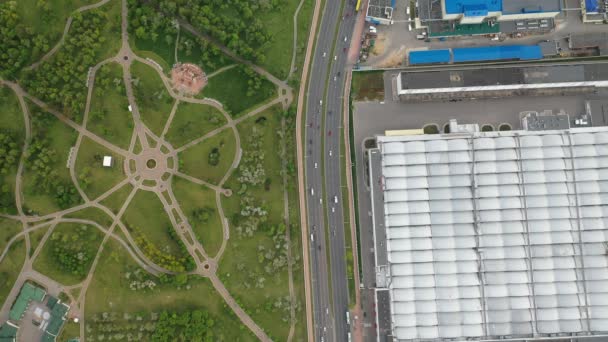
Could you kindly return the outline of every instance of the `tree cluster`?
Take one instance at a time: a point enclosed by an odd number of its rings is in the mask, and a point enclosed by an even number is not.
[[[88,272],[89,267],[95,255],[95,238],[97,237],[89,232],[90,227],[86,225],[82,225],[68,233],[59,231],[53,232],[50,237],[50,245],[51,255],[61,269],[74,275],[81,276],[85,276]]]
[[[238,66],[240,72],[246,75],[248,79],[247,83],[247,87],[246,96],[250,97],[254,95],[260,91],[264,78],[259,74],[252,69],[251,67],[243,65]]]
[[[73,206],[80,202],[81,198],[73,184],[63,181],[59,176],[57,169],[58,158],[57,153],[50,143],[47,133],[48,129],[52,124],[51,116],[43,112],[37,107],[31,107],[33,133],[34,132],[32,141],[26,153],[27,161],[26,166],[28,171],[30,171],[36,185],[33,189],[35,193],[53,196],[59,207],[63,209]]]
[[[238,181],[241,183],[255,186],[263,183],[266,178],[266,174],[263,165],[265,154],[262,148],[263,146],[263,134],[254,126],[250,134],[247,139],[247,142],[249,146],[247,153],[244,154],[239,167],[239,172]]]
[[[9,78],[15,78],[16,74],[36,55],[49,49],[48,43],[45,37],[41,35],[34,35],[32,27],[26,27],[21,21],[17,9],[17,1],[0,2],[0,77]]]
[[[129,24],[132,31],[138,39],[147,40],[154,42],[163,42],[171,46],[177,33],[177,27],[172,19],[166,16],[152,7],[145,5],[146,1],[132,0],[128,0],[129,10]]]
[[[189,341],[203,341],[208,342],[215,341],[215,337],[214,332],[215,322],[206,311],[195,310],[181,313],[172,313],[165,311],[161,313],[154,332],[152,336],[152,341],[158,342]]]
[[[219,164],[220,158],[220,152],[218,147],[213,147],[215,148],[212,148],[208,155],[208,164],[212,166],[216,166]]]
[[[191,0],[170,1],[164,0],[153,0],[152,3],[162,12],[167,15],[177,16],[186,20],[199,30],[216,39],[241,56],[256,62],[263,62],[265,58],[264,52],[272,38],[266,29],[263,22],[260,18],[261,14],[273,11],[280,11],[280,4],[279,0]],[[142,3],[150,2],[145,0],[136,0]]]
[[[191,215],[192,218],[196,221],[200,223],[204,223],[204,224],[208,223],[215,211],[214,208],[208,207],[202,207],[204,208],[199,208],[192,210]]]
[[[209,72],[217,69],[229,63],[230,61],[217,46],[204,39],[198,38],[191,39],[189,38],[180,37],[178,47],[178,51],[180,52],[180,56],[185,56],[189,57],[193,56],[193,50],[198,47],[200,51],[198,64],[202,66],[205,72]]]
[[[34,72],[26,74],[25,85],[35,95],[60,109],[69,116],[74,117],[83,111],[86,99],[86,85],[88,69],[96,64],[96,54],[100,49],[105,41],[101,29],[107,22],[107,13],[98,9],[74,14],[69,36],[65,40],[63,45],[50,61],[41,64]]]
[[[145,255],[158,265],[168,270],[179,273],[184,272],[195,267],[194,262],[188,254],[183,254],[184,250],[181,251],[183,256],[175,256],[159,249],[155,244],[151,242],[139,228],[133,227],[129,227],[129,229],[133,234],[135,241]],[[186,249],[182,242],[183,249]],[[173,229],[169,230],[173,232]]]
[[[10,173],[14,171],[18,161],[20,153],[20,145],[16,142],[15,133],[8,131],[0,131],[0,206],[0,210],[4,211],[6,209],[14,207],[15,203],[11,187],[9,186],[10,182],[5,180],[5,177]]]

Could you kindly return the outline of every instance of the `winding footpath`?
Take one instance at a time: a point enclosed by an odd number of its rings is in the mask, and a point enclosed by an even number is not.
[[[75,301],[70,315],[80,318],[80,335],[85,338],[84,312],[86,295],[106,243],[110,239],[117,241],[137,264],[151,274],[173,273],[150,260],[139,248],[121,218],[138,191],[152,191],[158,196],[173,226],[196,263],[194,274],[209,278],[215,289],[241,321],[260,341],[271,341],[266,334],[234,299],[216,274],[219,262],[225,250],[230,235],[228,222],[221,201],[221,195],[230,196],[232,192],[222,187],[239,166],[242,154],[241,143],[237,125],[280,103],[286,110],[293,100],[293,92],[286,82],[280,80],[262,68],[240,57],[213,39],[199,32],[188,23],[178,20],[182,28],[199,37],[215,43],[224,53],[240,63],[250,66],[253,70],[270,80],[277,88],[277,97],[236,119],[232,118],[217,101],[210,99],[198,99],[178,94],[172,88],[170,80],[152,61],[137,56],[131,49],[128,42],[127,0],[121,0],[121,32],[122,46],[117,55],[101,62],[91,68],[87,85],[88,90],[82,124],[77,123],[29,93],[16,83],[0,79],[0,85],[10,88],[17,96],[23,113],[26,138],[18,165],[16,180],[15,198],[18,215],[0,215],[21,222],[23,229],[10,240],[0,255],[0,262],[5,258],[11,246],[23,238],[26,242],[26,258],[20,274],[8,298],[17,295],[24,281],[31,280],[44,284],[51,293],[65,292]],[[22,180],[27,150],[32,139],[30,115],[25,99],[29,100],[79,133],[73,150],[76,157],[85,137],[125,159],[126,178],[97,198],[90,198],[79,184],[76,168],[76,158],[72,159],[68,165],[70,177],[84,203],[71,208],[40,216],[25,215],[23,208]],[[56,226],[62,223],[79,223],[93,226],[105,234],[88,273],[81,283],[67,286],[49,278],[33,269],[33,262]],[[88,130],[87,126],[95,82],[95,76],[101,67],[109,63],[118,63],[122,66],[124,82],[128,101],[132,108],[134,127],[129,149],[125,150]],[[216,256],[208,255],[194,233],[172,190],[171,178],[175,176],[205,186],[215,192],[215,201],[222,224],[223,238],[222,244]],[[176,160],[179,152],[196,145],[226,129],[232,129],[236,142],[236,152],[230,168],[216,185],[177,171]],[[175,102],[161,135],[157,137],[142,121],[133,91],[130,67],[133,61],[141,62],[154,68],[160,76],[165,87]],[[174,148],[164,139],[180,101],[212,106],[222,113],[227,123],[183,146]],[[85,219],[69,218],[65,216],[87,208],[96,208],[104,212],[111,220],[111,225],[107,228],[97,222]],[[116,214],[100,203],[128,183],[134,187]],[[291,301],[289,341],[293,338],[295,320],[295,295],[293,280],[291,247],[288,247],[288,257],[289,289]],[[51,58],[61,47],[67,37],[73,20],[71,15],[67,20],[62,36],[55,46],[37,62],[25,69],[32,70]],[[162,166],[153,171],[139,167],[139,162],[151,159],[164,161],[173,158],[174,167]],[[49,228],[31,256],[29,236],[33,231]],[[305,0],[301,0],[294,15],[294,46],[290,75],[294,72],[297,45],[297,15]],[[284,213],[287,226],[286,239],[290,245],[289,226],[289,213],[286,177],[283,181],[285,202]],[[306,291],[306,303],[309,338],[312,339],[309,302],[310,290],[307,282]],[[75,12],[81,12],[103,6],[111,0],[104,0],[79,8]],[[308,45],[310,50],[318,15],[318,0],[316,2],[314,19]],[[0,312],[0,320],[4,319],[12,302],[7,300]],[[308,269],[307,248],[303,248],[305,273]],[[144,148],[142,152],[134,153],[135,146],[138,142]],[[78,298],[72,298],[72,289],[81,289]],[[144,185],[145,180],[156,181],[154,186]],[[129,160],[137,164],[134,170],[129,169]],[[170,176],[168,180],[161,179],[161,175],[168,172]],[[221,72],[235,66],[231,65],[217,71]],[[307,51],[306,60],[310,58],[311,51]],[[116,233],[117,228],[122,234]]]

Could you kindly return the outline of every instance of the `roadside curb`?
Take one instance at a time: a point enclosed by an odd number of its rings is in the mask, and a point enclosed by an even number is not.
[[[312,308],[310,261],[308,239],[308,233],[305,196],[306,192],[304,178],[304,174],[302,136],[302,123],[303,107],[306,96],[306,90],[308,75],[308,70],[311,62],[312,48],[314,45],[320,11],[321,0],[316,0],[307,46],[300,85],[297,107],[296,124],[297,169],[298,173],[299,204],[300,210],[300,220],[302,239],[302,246],[305,290],[307,333],[309,342],[314,342],[314,338]]]

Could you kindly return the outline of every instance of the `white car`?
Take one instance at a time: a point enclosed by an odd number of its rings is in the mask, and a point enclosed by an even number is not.
[[[329,150],[329,155],[331,158],[332,154],[332,150]]]
[[[335,207],[332,207],[331,209],[333,214],[335,211]]]
[[[318,164],[316,163],[314,163],[314,168],[317,169],[318,168]]]
[[[323,55],[323,57],[326,57],[326,52],[324,52]]]
[[[337,56],[338,55],[334,56],[334,60],[337,60]]]
[[[344,37],[344,42],[347,42],[347,36]]]
[[[334,196],[334,203],[338,203],[338,199],[337,196]]]
[[[321,106],[323,103],[323,101],[321,99],[319,103],[320,103]]]

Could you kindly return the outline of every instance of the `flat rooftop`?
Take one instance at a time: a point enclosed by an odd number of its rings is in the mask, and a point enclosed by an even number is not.
[[[394,337],[399,340],[422,339],[428,340],[461,339],[483,340],[511,337],[546,337],[607,334],[608,327],[608,127],[587,128],[536,132],[520,131],[408,136],[378,136],[378,151],[381,155],[381,196],[383,204],[382,217],[386,234],[391,323]]]
[[[502,2],[502,10],[503,14],[522,14],[526,13],[549,12],[557,12],[561,11],[561,0],[507,0]]]
[[[367,16],[378,18],[387,18],[386,11],[389,7],[389,16],[392,12],[392,9],[395,5],[393,0],[370,0],[368,6],[367,12]]]
[[[456,67],[445,70],[405,71],[400,73],[401,86],[399,91],[417,89],[455,88],[466,87],[537,84],[571,82],[608,81],[608,63],[596,63],[593,64],[545,66],[512,67],[478,68]]]

